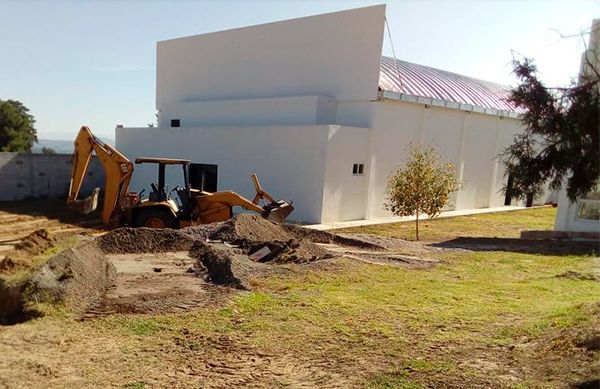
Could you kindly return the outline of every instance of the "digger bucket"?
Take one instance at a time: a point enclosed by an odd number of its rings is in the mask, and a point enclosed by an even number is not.
[[[99,193],[100,189],[96,187],[91,195],[84,199],[79,199],[72,200],[67,203],[67,208],[75,211],[82,214],[88,214],[96,210],[98,205],[98,201]]]
[[[263,207],[264,211],[262,214],[263,217],[274,222],[283,223],[289,214],[293,212],[294,208],[291,202],[289,202],[282,200],[278,200],[280,201],[275,201]]]

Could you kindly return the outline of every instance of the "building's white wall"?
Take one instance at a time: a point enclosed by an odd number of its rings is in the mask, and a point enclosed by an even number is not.
[[[322,223],[340,221],[364,219],[365,215],[369,178],[369,162],[368,158],[370,129],[365,128],[330,126],[328,141],[323,198],[323,204]],[[355,163],[364,164],[364,175],[353,175],[352,168]]]
[[[336,103],[333,98],[318,96],[298,96],[294,97],[252,99],[224,100],[173,103],[165,107],[159,114],[159,127],[165,128],[170,127],[171,119],[180,119],[180,127],[227,126],[250,126],[293,125],[328,124],[335,122]]]
[[[506,118],[439,107],[433,107],[405,102],[387,100],[383,102],[365,103],[370,107],[372,133],[370,143],[371,162],[367,217],[371,218],[391,215],[383,207],[388,175],[406,159],[406,146],[411,142],[433,145],[437,147],[444,159],[455,164],[457,168],[457,174],[463,183],[462,187],[455,195],[449,208],[461,209],[478,208],[503,205],[504,198],[500,192],[502,186],[506,180],[502,167],[497,158],[500,151],[510,144],[514,135],[519,129],[519,122],[515,119]]]
[[[457,196],[456,209],[482,208],[490,206],[490,196],[493,189],[491,184],[495,180],[494,175],[495,165],[497,136],[500,122],[499,118],[489,115],[471,113],[465,115],[464,131],[462,137],[463,148],[459,168],[462,187]]]
[[[257,172],[265,189],[275,197],[294,201],[295,211],[289,219],[316,223],[321,222],[326,154],[330,126],[312,126],[213,127],[185,127],[169,129],[159,128],[116,128],[116,144],[118,149],[131,159],[141,156],[154,157],[169,157],[189,159],[196,163],[218,164],[218,190],[233,190],[251,199],[255,193],[249,175]],[[157,180],[157,167],[152,165],[136,165],[130,190],[139,191],[145,187],[148,192],[150,183]],[[167,182],[169,189],[182,183],[181,172],[174,167],[169,167]]]
[[[171,104],[190,101],[221,100],[310,95],[330,96],[339,100],[376,100],[385,14],[385,5],[369,7],[231,30],[162,41],[157,44],[157,109],[166,111]]]
[[[578,202],[572,202],[569,200],[564,188],[558,192],[558,207],[555,222],[554,230],[558,231],[579,232],[596,232],[600,233],[600,221],[596,220],[585,220],[576,218],[579,207]]]

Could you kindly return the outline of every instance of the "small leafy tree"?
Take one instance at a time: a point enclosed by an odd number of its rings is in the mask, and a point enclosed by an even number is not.
[[[28,108],[24,106],[21,102],[13,100],[0,100],[0,151],[21,152],[29,152],[34,142],[37,141],[35,125],[35,121]]]
[[[430,146],[422,146],[411,143],[408,148],[409,156],[405,164],[400,166],[396,170],[388,179],[385,208],[399,216],[405,216],[416,215],[416,239],[419,240],[419,215],[425,213],[431,218],[438,216],[448,201],[450,194],[459,189],[454,164],[441,161],[437,150]]]

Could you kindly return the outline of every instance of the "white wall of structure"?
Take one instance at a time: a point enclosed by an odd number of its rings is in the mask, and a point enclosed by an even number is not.
[[[139,156],[156,157],[170,157],[188,159],[195,163],[218,164],[218,190],[233,190],[251,199],[254,195],[254,189],[250,180],[250,175],[257,172],[264,188],[275,197],[293,201],[296,209],[290,219],[300,221],[319,223],[322,219],[322,209],[351,209],[355,204],[355,181],[351,180],[351,167],[345,170],[346,177],[338,176],[325,186],[326,160],[352,161],[355,154],[337,155],[348,146],[358,153],[362,151],[361,160],[366,156],[360,146],[368,130],[336,126],[314,125],[308,126],[213,127],[191,127],[167,129],[155,128],[116,128],[116,141],[118,149],[132,160]],[[157,167],[153,165],[135,165],[131,187],[131,191],[149,190],[150,183],[157,181]],[[176,185],[182,185],[182,175],[178,167],[169,167],[167,174],[167,185],[170,190]],[[324,191],[337,192],[339,196],[324,196]]]
[[[346,108],[343,103],[338,104],[338,121],[342,123],[368,121],[371,129],[369,144],[369,165],[368,202],[364,217],[371,218],[391,215],[383,207],[388,176],[395,168],[406,160],[406,147],[412,142],[435,146],[446,160],[453,163],[457,168],[457,173],[463,185],[460,191],[456,194],[454,204],[448,204],[451,209],[463,209],[502,206],[505,198],[500,192],[506,180],[502,166],[496,158],[503,148],[510,144],[515,133],[519,131],[519,123],[516,119],[406,102],[388,100],[364,103],[362,108],[354,104]]]
[[[323,209],[321,223],[340,221],[364,219],[366,215],[366,208],[369,185],[369,140],[371,133],[370,129],[354,127],[330,126],[328,141],[327,155],[325,163],[325,174],[323,196]],[[363,174],[353,174],[352,168],[354,164],[363,164],[364,168]]]
[[[566,190],[560,190],[558,198],[558,207],[554,229],[557,231],[580,232],[596,232],[600,233],[600,221],[587,219],[579,217],[579,207],[582,206],[581,199],[580,201],[572,202],[567,198]]]
[[[254,98],[296,96],[329,96],[341,100],[372,100],[376,98],[385,14],[385,5],[370,7],[206,34],[162,41],[157,44],[157,106],[160,115],[169,115],[172,104],[187,102],[213,100],[230,100]]]
[[[160,116],[159,127],[170,127],[171,119],[180,119],[180,127],[217,126],[290,125],[330,124],[335,122],[336,104],[334,98],[321,96],[293,96],[289,97],[245,99],[181,102],[169,104],[163,108]]]

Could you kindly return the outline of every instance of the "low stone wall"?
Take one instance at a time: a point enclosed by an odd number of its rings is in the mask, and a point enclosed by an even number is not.
[[[0,152],[0,201],[15,201],[30,198],[59,198],[66,197],[69,189],[71,173],[71,154],[27,154],[8,152]],[[80,197],[84,197],[92,192],[95,187],[104,187],[104,171],[98,158],[94,155],[90,162],[87,175],[83,183]]]

